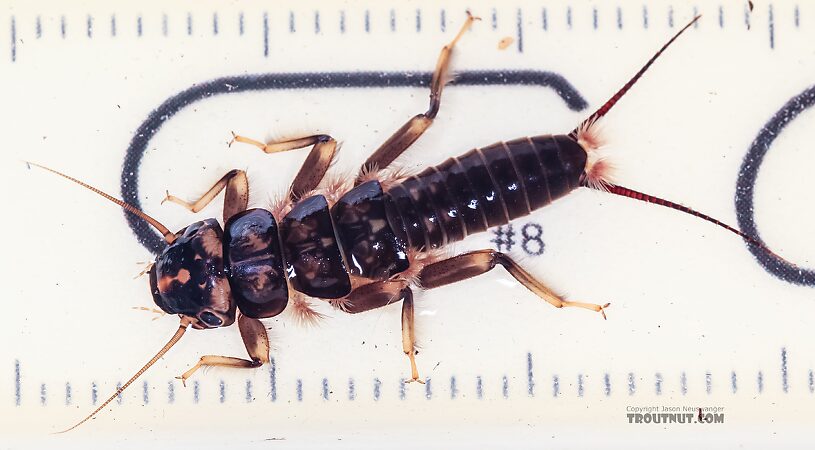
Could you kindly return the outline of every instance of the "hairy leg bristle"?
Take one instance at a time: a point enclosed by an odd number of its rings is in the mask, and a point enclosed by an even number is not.
[[[405,280],[410,284],[417,287],[421,287],[419,275],[426,266],[441,260],[446,259],[450,256],[450,251],[443,249],[437,249],[426,251],[421,251],[410,249],[408,253],[409,268],[406,270],[394,276]]]
[[[593,189],[602,190],[607,190],[606,186],[614,182],[614,165],[610,163],[603,154],[603,148],[607,142],[602,131],[602,127],[598,124],[599,120],[592,121],[583,123],[578,127],[575,138],[580,146],[586,151],[587,157],[585,172],[585,183]]]
[[[363,168],[357,179],[358,185],[366,182],[375,180],[379,182],[382,187],[383,191],[387,191],[395,185],[403,181],[412,175],[409,170],[402,166],[395,164],[391,164],[388,168],[380,170],[376,167],[366,168],[368,167]]]
[[[320,321],[326,318],[326,316],[314,310],[311,304],[305,296],[299,293],[295,293],[292,297],[288,308],[290,311],[295,322],[299,325],[308,327],[318,325]]]

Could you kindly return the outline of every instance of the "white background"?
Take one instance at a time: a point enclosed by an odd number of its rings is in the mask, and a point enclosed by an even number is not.
[[[97,383],[100,402],[162,346],[177,326],[177,318],[134,311],[133,306],[152,306],[146,278],[132,279],[152,256],[136,242],[119,209],[83,189],[20,162],[29,159],[66,172],[117,196],[123,154],[138,125],[165,99],[197,83],[228,75],[307,71],[432,70],[440,47],[452,37],[464,18],[465,5],[451,1],[445,7],[406,2],[268,4],[201,2],[171,6],[148,2],[137,8],[78,1],[69,6],[12,2],[0,21],[0,74],[4,120],[0,199],[5,208],[3,281],[6,318],[0,334],[0,447],[102,445],[141,448],[150,440],[180,446],[404,446],[576,447],[604,443],[649,446],[807,444],[813,413],[809,374],[815,366],[812,326],[814,289],[785,283],[763,271],[738,237],[677,212],[595,192],[579,191],[526,219],[543,225],[546,250],[540,257],[523,257],[524,266],[570,299],[611,304],[608,322],[583,310],[556,310],[533,296],[501,271],[417,296],[421,374],[431,378],[431,399],[422,385],[408,385],[401,401],[399,379],[410,374],[400,343],[398,305],[354,317],[318,306],[330,318],[313,328],[296,327],[286,314],[268,321],[275,349],[277,401],[271,403],[268,367],[251,372],[214,369],[198,373],[200,402],[194,404],[192,388],[174,384],[175,402],[168,405],[167,384],[203,354],[244,355],[236,328],[191,332],[144,376],[149,401],[144,405],[142,379],[124,394],[124,400],[69,435],[51,436],[91,411],[91,383]],[[774,49],[770,47],[769,3],[757,2],[746,30],[744,3],[727,2],[720,28],[718,5],[700,5],[700,26],[681,38],[603,122],[620,184],[677,201],[735,225],[735,182],[743,156],[763,124],[793,96],[815,83],[815,7],[802,3],[794,26],[795,3],[772,3]],[[406,166],[420,168],[481,145],[528,135],[567,132],[622,85],[694,13],[692,4],[649,2],[646,29],[641,4],[621,4],[623,28],[617,28],[617,4],[574,2],[568,27],[566,2],[547,2],[547,31],[542,28],[542,5],[520,2],[508,7],[470,1],[469,7],[484,18],[459,44],[454,69],[533,69],[557,72],[570,81],[591,105],[585,112],[573,112],[549,89],[529,87],[451,87],[445,91],[438,120],[403,159]],[[225,147],[231,130],[262,139],[327,131],[343,143],[336,170],[351,171],[406,119],[426,109],[428,91],[416,88],[260,92],[222,96],[201,102],[171,118],[151,142],[141,169],[143,209],[174,230],[203,217],[220,217],[220,200],[196,216],[174,205],[159,205],[166,189],[188,199],[200,194],[230,168],[247,168],[255,207],[288,185],[306,152],[267,156],[248,146]],[[778,137],[760,171],[756,192],[756,221],[764,239],[777,252],[805,268],[814,267],[812,168],[815,111],[806,111]],[[725,406],[725,425],[628,425],[626,407],[647,405]],[[520,9],[524,48],[497,49],[501,38],[517,36]],[[451,252],[489,246],[490,232],[451,248]],[[528,394],[527,354],[533,355],[534,397]],[[269,55],[263,56],[263,12],[269,19]],[[781,349],[786,348],[788,393],[782,390]],[[20,366],[20,405],[16,405],[15,360]],[[373,378],[381,379],[381,399],[373,401]],[[348,379],[354,379],[356,399],[348,400]],[[12,62],[10,43],[12,16],[16,43]],[[422,31],[416,33],[416,9],[422,10]],[[117,34],[111,37],[110,15],[116,14]],[[584,394],[578,397],[577,375],[583,374]],[[458,394],[451,400],[450,378],[455,376]],[[477,376],[483,380],[483,399],[476,395]],[[187,12],[193,16],[193,34],[187,35]],[[252,384],[253,401],[246,402],[246,381]],[[656,396],[656,373],[662,376],[661,396]],[[445,9],[446,32],[440,30],[440,10]],[[244,35],[237,30],[239,13],[244,15]],[[72,401],[66,406],[66,382],[71,384]],[[502,393],[502,377],[508,378],[508,399]],[[315,11],[320,13],[320,33],[315,33]],[[322,399],[324,377],[332,393]],[[341,10],[345,15],[345,33],[339,30]],[[294,392],[302,379],[303,401]],[[606,396],[604,374],[612,387]]]

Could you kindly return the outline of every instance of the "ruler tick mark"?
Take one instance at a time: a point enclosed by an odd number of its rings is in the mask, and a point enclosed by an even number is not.
[[[16,56],[17,52],[16,43],[16,20],[14,16],[12,16],[11,19],[11,61],[16,63]]]
[[[92,39],[93,35],[93,17],[89,14],[86,19],[87,34],[87,38]]]
[[[757,384],[758,392],[759,394],[763,393],[763,389],[764,385],[763,380],[763,374],[760,370],[757,375]]]
[[[810,369],[808,373],[808,382],[810,394],[815,393],[815,373]]]
[[[245,382],[245,399],[246,403],[250,403],[253,401],[252,388],[252,381],[248,379]]]
[[[592,17],[593,29],[596,30],[598,29],[598,11],[596,7],[593,7],[592,12]]]
[[[220,403],[224,403],[226,400],[226,386],[224,380],[220,380],[219,387],[219,399]]]
[[[142,394],[143,404],[146,405],[149,403],[149,386],[147,381],[143,381],[143,390]]]
[[[542,27],[544,31],[548,30],[548,24],[547,9],[544,7],[542,10]]]
[[[244,12],[240,12],[238,21],[239,23],[239,35],[242,36],[244,35]]]
[[[276,373],[276,363],[275,358],[271,358],[270,365],[270,393],[271,401],[274,402],[277,400],[277,396]]]
[[[40,398],[41,406],[46,406],[47,402],[46,387],[45,383],[42,383],[40,387]],[[96,404],[95,400],[94,402],[94,406]],[[95,393],[95,391],[92,392]],[[95,383],[94,386],[95,388]]]
[[[774,28],[774,23],[773,6],[771,2],[768,7],[768,18],[769,38],[770,48],[774,50],[775,44]]]
[[[349,378],[348,383],[348,400],[353,402],[356,398],[355,385],[353,378]]]
[[[658,397],[662,394],[662,390],[663,378],[661,373],[657,372],[655,375],[655,393]]]
[[[674,26],[674,13],[673,6],[670,6],[668,10],[668,22],[669,28],[673,28]]]
[[[303,398],[303,384],[301,379],[297,379],[296,382],[296,397],[298,402],[302,402]]]
[[[568,8],[567,6],[566,16],[566,20],[567,26],[571,31],[572,27],[572,10],[570,5]]]
[[[114,13],[113,15],[111,15],[110,25],[111,35],[112,37],[116,37],[116,17]]]
[[[396,29],[396,14],[394,9],[391,9],[389,13],[390,25],[390,31],[395,33]]]
[[[750,27],[750,13],[749,6],[745,5],[744,8],[744,22],[745,26],[749,31]]]
[[[552,391],[553,397],[557,398],[560,392],[559,378],[558,375],[553,375]]]
[[[796,3],[796,5],[794,9],[794,23],[796,28],[799,28],[800,22],[800,16],[799,7]]]
[[[187,32],[188,36],[191,36],[193,32],[193,19],[192,15],[189,11],[187,14],[186,20],[187,24]]]
[[[364,29],[366,33],[370,33],[370,14],[369,10],[365,10],[364,15]]]
[[[610,376],[607,372],[604,375],[604,390],[605,394],[607,397],[611,395],[611,385]]]
[[[294,13],[293,11],[289,11],[289,33],[295,33],[296,30],[295,25],[295,18]]]
[[[683,396],[687,394],[687,377],[685,372],[680,373],[680,391]]]
[[[339,20],[340,34],[344,34],[346,30],[346,14],[344,10],[342,10],[341,12],[340,10]]]
[[[168,18],[167,14],[163,14],[162,17],[162,35],[166,37],[168,34]]]
[[[66,19],[64,15],[63,14],[60,18],[60,30],[62,39],[66,38],[66,34],[67,28]]]
[[[212,23],[213,27],[213,35],[218,35],[219,31],[218,15],[216,11],[215,13],[213,13]]]
[[[629,396],[633,396],[636,392],[636,388],[635,377],[634,373],[630,372],[629,374],[628,372],[628,392]]]
[[[374,400],[377,401],[380,399],[381,393],[381,382],[379,378],[374,378],[373,395]]]
[[[143,33],[143,23],[142,16],[138,16],[137,19],[137,33],[138,37],[142,37]]]
[[[623,27],[623,23],[622,10],[619,6],[616,9],[617,27],[620,31]]]
[[[457,385],[456,384],[456,380],[455,376],[451,376],[450,381],[450,396],[451,400],[455,400],[458,393]]]
[[[405,384],[406,386],[406,380],[402,377],[399,382],[399,399],[401,400],[405,400],[406,396],[406,389]]]
[[[705,380],[706,392],[709,396],[710,395],[712,391],[712,375],[710,372],[706,372],[705,375]]]
[[[323,378],[321,383],[322,389],[322,396],[323,400],[329,400],[329,384],[327,378]]]
[[[21,368],[19,360],[15,360],[14,367],[14,374],[15,386],[14,390],[15,400],[15,405],[20,407],[21,403]]]
[[[432,398],[432,387],[431,378],[429,377],[425,379],[425,396],[426,400],[431,400]]]
[[[494,7],[491,12],[491,24],[492,30],[496,30],[497,28],[497,11]]]
[[[42,32],[41,17],[38,15],[36,18],[35,26],[36,34],[36,38],[39,39],[42,37]]]
[[[199,403],[200,399],[200,384],[198,381],[194,381],[193,384],[193,401],[195,404]]]
[[[446,30],[446,13],[445,9],[441,9],[440,14],[440,30],[443,34]]]
[[[123,401],[123,397],[121,392],[120,391],[117,395],[116,402],[117,400],[117,404],[121,405]],[[116,389],[117,391],[121,388],[122,384],[120,380],[116,385]]]
[[[168,404],[173,404],[175,401],[175,390],[174,383],[172,380],[167,382],[167,398]]]
[[[68,406],[72,404],[72,387],[70,383],[71,382],[66,382],[65,387],[65,405]]]
[[[720,29],[724,29],[724,10],[722,5],[719,5],[718,10],[718,21]]]
[[[505,400],[509,398],[509,383],[508,378],[505,374],[502,378],[502,394]]]
[[[517,49],[519,53],[523,53],[523,20],[522,11],[519,7],[517,10],[517,18],[516,22],[517,26]]]
[[[584,378],[583,374],[578,374],[577,377],[577,396],[579,397],[583,397],[584,393]]]
[[[320,22],[320,16],[319,11],[315,11],[314,14],[314,30],[315,34],[319,34],[321,33]]]
[[[736,394],[737,392],[737,375],[735,371],[731,371],[731,390],[732,394]]]
[[[643,21],[643,27],[644,29],[648,29],[649,24],[648,15],[648,10],[646,5],[643,5],[642,9]]]
[[[533,368],[532,355],[530,351],[527,355],[527,371],[528,393],[529,396],[534,396],[534,381]]]
[[[263,53],[264,57],[268,57],[269,53],[269,34],[268,17],[268,13],[264,11],[263,16]],[[271,366],[274,367],[274,365]],[[274,375],[271,376],[274,377]]]
[[[422,25],[421,16],[421,10],[417,8],[416,13],[415,19],[416,25],[416,32],[419,33],[421,32],[421,23]]]
[[[698,7],[694,5],[693,12],[694,17],[698,15]],[[694,26],[695,29],[698,29],[699,25],[699,21],[695,21],[693,26]]]
[[[479,400],[483,399],[483,383],[482,378],[480,375],[476,377],[476,395]]]
[[[781,353],[781,364],[782,386],[783,391],[785,394],[789,392],[788,372],[788,356],[786,348],[782,346]]]

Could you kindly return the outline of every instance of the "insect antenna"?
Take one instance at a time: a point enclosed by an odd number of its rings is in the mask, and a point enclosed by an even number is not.
[[[190,318],[181,318],[181,322],[178,329],[170,340],[159,350],[157,354],[123,385],[100,406],[89,415],[76,424],[69,428],[54,434],[60,434],[68,432],[78,427],[91,419],[119,395],[138,378],[179,341],[184,334],[190,322]]]
[[[771,250],[760,240],[722,222],[714,218],[682,205],[651,195],[639,192],[632,189],[610,183],[606,183],[601,187],[594,187],[584,182],[584,186],[590,187],[617,195],[635,199],[645,202],[663,206],[686,213],[717,225],[734,233],[753,245],[761,249],[771,256],[794,266],[794,264],[786,260]]]
[[[171,232],[163,225],[159,222],[135,207],[104,192],[77,179],[55,170],[35,163],[26,161],[29,166],[35,166],[60,176],[80,185],[117,204],[127,211],[141,218],[146,221],[162,234],[168,243],[172,243],[176,238],[175,234]]]
[[[582,122],[573,130],[568,135],[577,141],[579,132],[589,129],[595,122],[606,114],[627,92],[642,76],[663,52],[685,31],[699,19],[702,15],[697,15],[685,26],[680,30],[650,58],[648,62],[616,93],[604,104],[595,112]]]

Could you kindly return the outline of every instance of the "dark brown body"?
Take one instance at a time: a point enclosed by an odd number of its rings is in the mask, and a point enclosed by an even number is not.
[[[459,157],[451,158],[437,166],[431,167],[391,188],[387,192],[395,206],[391,224],[394,230],[405,230],[406,241],[413,249],[435,249],[495,226],[499,226],[537,210],[577,188],[586,163],[586,152],[569,136],[542,135],[530,138],[522,138],[507,142],[501,142],[479,149],[475,149]]]
[[[332,206],[322,194],[299,200],[277,225],[272,215],[263,209],[252,209],[236,215],[227,221],[223,252],[222,272],[209,275],[229,278],[232,293],[244,315],[257,318],[271,317],[283,311],[288,301],[288,286],[311,297],[334,299],[348,297],[352,288],[349,274],[381,282],[409,268],[408,252],[436,249],[492,227],[502,225],[547,205],[578,187],[586,164],[586,151],[568,135],[544,135],[498,143],[468,152],[408,178],[383,191],[378,181],[370,181],[352,188]],[[177,274],[202,265],[200,259],[190,258],[170,266],[162,262],[171,254],[185,254],[180,248],[190,246],[189,240],[179,238],[158,259],[156,280],[173,279],[174,290],[153,286],[158,305],[167,312],[195,315],[191,304],[182,309],[167,306],[180,303],[177,294],[186,291]],[[199,308],[211,313],[213,296],[208,294]],[[196,277],[186,277],[188,283],[196,283]],[[208,227],[217,227],[217,223],[210,219]],[[217,266],[203,265],[215,273]],[[219,227],[212,234],[223,235]],[[232,323],[228,315],[223,322]]]
[[[179,341],[188,326],[205,329],[237,324],[250,359],[206,354],[179,379],[186,380],[199,368],[207,366],[254,368],[269,362],[269,341],[265,325],[257,319],[279,315],[293,299],[301,316],[311,314],[307,300],[288,288],[314,298],[332,299],[332,305],[352,314],[402,302],[402,349],[411,363],[411,380],[421,382],[415,360],[414,309],[412,287],[431,289],[475,277],[500,266],[535,295],[557,308],[578,307],[604,314],[609,305],[567,301],[523,269],[507,255],[491,249],[476,250],[446,258],[435,258],[431,251],[528,214],[585,185],[679,209],[721,225],[718,221],[680,206],[608,183],[596,158],[590,162],[587,151],[596,150],[597,139],[592,139],[592,125],[614,105],[668,46],[697,20],[698,16],[668,41],[620,91],[568,135],[545,135],[498,143],[463,154],[409,177],[383,190],[380,175],[429,128],[438,112],[453,47],[476,19],[470,13],[456,37],[441,50],[430,84],[430,104],[428,110],[409,119],[364,162],[353,186],[340,183],[342,196],[312,194],[321,185],[336,153],[337,143],[331,136],[320,134],[267,144],[233,133],[233,141],[250,144],[269,154],[312,146],[283,203],[274,212],[261,209],[248,209],[249,187],[245,171],[230,170],[196,201],[189,203],[168,193],[166,199],[197,213],[225,189],[223,217],[225,233],[214,218],[197,222],[174,234],[163,225],[136,208],[72,177],[50,170],[93,191],[149,223],[163,235],[169,246],[158,256],[149,276],[154,302],[165,312],[180,315],[179,329],[161,350],[97,409],[71,429],[92,418]]]

